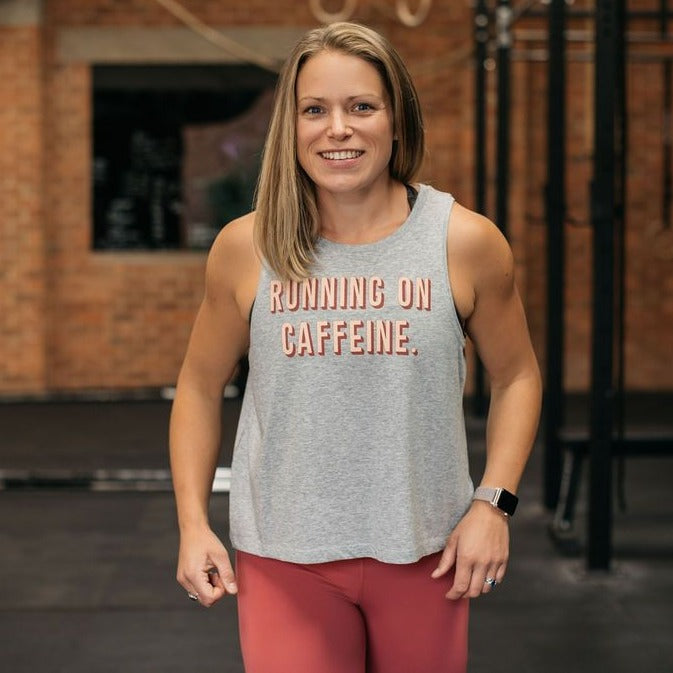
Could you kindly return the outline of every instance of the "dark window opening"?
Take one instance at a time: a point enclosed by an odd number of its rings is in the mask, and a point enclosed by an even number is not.
[[[224,224],[250,210],[270,114],[276,75],[252,66],[235,65],[199,66],[94,66],[93,71],[93,247],[100,250],[207,249]]]

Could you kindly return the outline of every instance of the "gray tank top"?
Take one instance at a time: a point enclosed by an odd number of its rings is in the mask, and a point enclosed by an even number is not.
[[[301,283],[278,281],[265,267],[262,271],[251,317],[248,379],[234,449],[231,492],[231,540],[235,549],[301,564],[369,556],[388,563],[411,563],[444,547],[446,538],[469,506],[473,488],[469,477],[462,400],[465,376],[464,335],[456,312],[448,279],[446,239],[453,197],[422,184],[415,205],[405,223],[390,236],[372,244],[350,245],[320,240],[314,275]]]

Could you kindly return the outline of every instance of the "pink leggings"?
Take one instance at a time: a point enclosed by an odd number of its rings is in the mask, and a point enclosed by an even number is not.
[[[451,601],[445,598],[453,576],[433,579],[429,576],[438,563],[439,554],[430,555],[413,564],[403,565],[386,564],[370,558],[355,559],[316,564],[297,564],[236,552],[236,569],[239,588],[238,603],[241,644],[246,673],[465,673],[467,657],[468,600]]]

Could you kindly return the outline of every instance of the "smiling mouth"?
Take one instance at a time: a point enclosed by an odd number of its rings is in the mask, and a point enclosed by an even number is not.
[[[341,151],[335,151],[321,152],[319,153],[321,157],[330,160],[341,160],[354,159],[359,157],[365,152],[357,150],[343,150]]]

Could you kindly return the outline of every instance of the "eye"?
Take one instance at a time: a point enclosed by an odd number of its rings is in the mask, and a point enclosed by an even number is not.
[[[364,102],[360,102],[355,105],[353,109],[357,112],[366,112],[370,111],[374,109],[374,107],[368,103]]]
[[[309,116],[316,115],[320,114],[323,110],[320,106],[316,105],[310,105],[306,107],[305,107],[303,111],[304,114]]]

